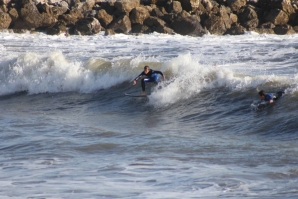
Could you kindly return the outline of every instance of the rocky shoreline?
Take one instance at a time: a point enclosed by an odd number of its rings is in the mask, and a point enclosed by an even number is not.
[[[99,33],[101,31],[105,31],[105,35],[110,35],[119,33],[128,34],[145,34],[155,32],[169,34],[177,34],[195,36],[202,36],[209,33],[215,35],[240,35],[247,31],[254,31],[260,33],[284,35],[298,33],[298,1],[292,0],[0,0],[0,29],[8,29],[16,33],[21,33],[25,31],[40,31],[52,35],[66,34],[67,35],[91,35]]]

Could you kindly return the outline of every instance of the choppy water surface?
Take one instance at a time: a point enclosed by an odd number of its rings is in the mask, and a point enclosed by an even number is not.
[[[0,145],[0,198],[170,198],[298,198],[298,143],[298,120],[297,107],[298,93],[297,89],[298,83],[297,63],[298,35],[285,36],[248,34],[240,36],[205,36],[201,38],[158,34],[136,36],[118,35],[105,37],[101,34],[94,36],[49,36],[42,34],[10,34],[2,32],[0,36],[0,137],[2,141]],[[159,83],[159,86],[147,85],[148,98],[133,98],[124,96],[124,93],[140,94],[140,82],[134,87],[130,83],[142,70],[145,65],[164,72],[168,80]],[[253,108],[260,101],[256,93],[262,89],[270,92],[285,91],[285,95],[274,104],[262,109]]]

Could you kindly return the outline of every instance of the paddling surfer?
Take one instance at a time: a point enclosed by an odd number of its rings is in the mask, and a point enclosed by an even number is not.
[[[274,97],[272,94],[268,94],[263,90],[262,89],[259,93],[259,95],[262,101],[263,100],[264,100],[270,103],[273,103]]]
[[[144,69],[144,71],[134,79],[133,84],[134,85],[135,85],[138,79],[144,76],[147,76],[141,80],[142,94],[140,95],[146,95],[145,88],[145,82],[154,82],[156,85],[158,82],[159,77],[158,74],[162,76],[164,81],[165,79],[165,75],[160,71],[150,69],[149,66],[145,66]]]

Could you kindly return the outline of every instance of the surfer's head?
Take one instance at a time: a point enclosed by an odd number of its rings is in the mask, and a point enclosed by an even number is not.
[[[150,70],[149,66],[145,66],[144,69],[144,73],[147,74]]]
[[[265,95],[266,94],[265,91],[262,90],[258,93],[261,98],[263,98]]]

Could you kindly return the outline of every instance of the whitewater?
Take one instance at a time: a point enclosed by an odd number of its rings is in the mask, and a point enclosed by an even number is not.
[[[297,112],[298,88],[298,35],[262,35],[252,32],[237,36],[222,36],[206,35],[202,37],[194,37],[153,33],[146,35],[127,35],[119,34],[105,37],[103,33],[91,36],[51,36],[41,33],[14,34],[2,31],[0,35],[0,136],[2,141],[0,145],[0,199],[43,198],[53,199],[62,198],[122,198],[145,199],[219,198],[298,198],[298,116]],[[133,87],[132,82],[142,71],[146,64],[153,69],[162,71],[166,77],[166,81],[160,81],[158,85],[147,83],[146,90],[148,97],[140,98],[126,97],[125,92],[137,95],[141,93],[140,81]],[[260,101],[258,93],[261,89],[270,92],[285,91],[284,96],[273,104],[262,109],[255,108]]]

